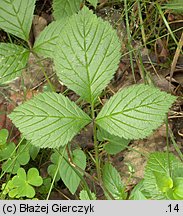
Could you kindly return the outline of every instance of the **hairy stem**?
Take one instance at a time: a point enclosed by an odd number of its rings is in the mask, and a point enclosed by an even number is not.
[[[41,61],[40,62],[41,59],[37,54],[33,52],[34,57],[39,60],[37,61],[39,62],[37,62],[41,69],[50,87],[53,92],[55,92],[55,88],[54,87],[50,81],[50,80],[47,74],[43,65]]]
[[[95,117],[94,105],[92,102],[91,107],[91,111],[93,122],[93,130],[94,144],[95,156],[95,160],[97,175],[99,183],[101,184],[101,175],[100,166],[99,153],[98,149],[97,134],[97,130],[96,126]]]

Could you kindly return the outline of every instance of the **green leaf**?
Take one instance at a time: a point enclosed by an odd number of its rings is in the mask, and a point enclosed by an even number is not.
[[[143,180],[141,180],[133,189],[130,194],[129,200],[147,200],[147,198],[149,194],[146,193],[144,189],[143,182]]]
[[[8,159],[11,155],[15,149],[16,147],[14,143],[12,142],[10,143],[8,143],[1,148],[0,149],[0,159],[1,161],[4,160]]]
[[[15,179],[14,177],[13,180],[14,185],[19,186],[21,186],[21,183],[25,181],[26,181],[26,173],[24,169],[22,168],[21,168],[17,171],[17,175]],[[19,179],[19,181],[15,181],[17,180],[18,177]]]
[[[0,146],[6,144],[7,139],[9,135],[9,133],[7,129],[1,129],[0,132]]]
[[[32,198],[35,196],[35,192],[34,188],[29,184],[31,184],[35,186],[40,186],[43,182],[42,178],[39,175],[39,173],[37,169],[35,168],[30,168],[28,171],[27,176],[25,171],[23,168],[19,168],[17,172],[17,175],[12,178],[12,180],[10,180],[10,184],[11,183],[8,189],[9,193],[9,196],[13,198],[15,197],[16,198],[25,197]]]
[[[0,160],[6,160],[2,165],[2,170],[5,172],[9,172],[13,174],[17,173],[17,171],[20,167],[20,165],[25,165],[29,162],[30,158],[29,151],[29,146],[24,145],[20,145],[17,151],[16,152],[16,147],[14,143],[9,143],[0,150]]]
[[[96,119],[96,123],[102,128],[108,132],[117,136],[123,137],[126,139],[137,139],[144,138],[152,133],[153,130],[160,126],[163,122],[165,115],[172,104],[175,101],[176,97],[161,91],[157,88],[142,84],[140,85],[134,85],[130,87],[126,88],[119,92],[114,95],[104,106],[100,112]]]
[[[130,141],[120,137],[116,136],[113,135],[100,128],[97,133],[98,140],[100,141],[104,141],[104,140],[108,141],[108,143],[104,145],[104,148],[108,154],[116,154],[125,149],[129,143]]]
[[[31,140],[31,144],[32,144],[41,148],[49,147],[50,148],[54,148],[65,145],[86,125],[91,121],[90,117],[81,110],[75,103],[71,101],[63,95],[54,93],[47,92],[38,95],[32,99],[16,108],[9,116],[13,122],[19,129],[24,135],[27,140]]]
[[[35,160],[39,152],[40,148],[32,145],[30,145],[29,150],[30,158],[31,156],[32,160]]]
[[[20,165],[25,165],[29,162],[30,158],[29,150],[29,146],[23,145],[19,146],[19,147],[17,151],[17,161],[18,161]]]
[[[9,173],[16,174],[18,169],[20,168],[20,165],[16,159],[13,159],[16,157],[12,157],[12,158],[7,159],[7,161],[6,161],[2,164],[2,168],[3,172]]]
[[[77,168],[72,167],[66,160],[63,160],[61,164],[60,169],[59,168],[60,175],[64,183],[73,195],[75,193],[79,185],[81,179],[80,178],[77,173],[76,173],[74,169],[78,170],[77,169]],[[86,167],[86,157],[83,151],[79,149],[77,149],[73,151],[72,158],[73,163],[78,167],[84,171]],[[82,177],[83,175],[83,173],[79,172]],[[67,155],[66,158],[68,159]]]
[[[60,35],[64,25],[65,25],[66,21],[66,19],[62,19],[58,21],[54,21],[45,28],[40,34],[36,40],[34,45],[33,49],[37,54],[42,55],[45,57],[48,57],[53,58],[54,53],[55,49],[55,45],[57,44],[58,36]]]
[[[105,187],[111,194],[116,200],[122,200],[126,199],[127,194],[126,194],[124,185],[123,184],[121,180],[121,178],[118,172],[110,163],[106,163],[103,168],[103,176],[102,174],[103,183]],[[109,200],[110,199],[109,194],[108,196],[106,192],[106,196]]]
[[[88,0],[88,2],[94,6],[96,8],[98,1],[99,0]]]
[[[147,200],[147,199],[144,195],[140,190],[136,190],[133,194],[133,197],[132,195],[131,200]]]
[[[158,187],[163,193],[168,191],[169,189],[173,187],[173,182],[172,178],[168,175],[164,173],[163,174],[158,172],[154,172],[154,177],[155,175],[157,185]]]
[[[1,0],[0,11],[0,28],[1,28],[7,32],[27,41],[29,40],[29,33],[31,28],[33,15],[34,10],[35,6],[35,1],[37,0]]]
[[[82,190],[79,195],[80,200],[91,200],[89,196],[87,191],[86,190]],[[92,198],[92,200],[96,200],[96,196],[95,193],[90,192],[92,191],[89,191]]]
[[[59,174],[58,170],[61,169],[61,162],[63,159],[63,152],[61,148],[60,152],[57,151],[53,153],[52,154],[50,158],[50,159],[52,163],[52,164],[49,165],[47,170],[49,175],[52,177],[53,180],[55,178],[55,183],[56,182],[60,180],[60,172]],[[55,173],[57,172],[56,177],[55,177]]]
[[[79,11],[81,4],[83,0],[53,0],[53,6],[52,4],[53,10],[53,15],[56,20],[57,20],[70,16],[75,13]]]
[[[53,180],[55,175],[55,174],[57,170],[57,166],[58,165],[53,164],[49,165],[47,171],[50,177],[51,176]],[[57,171],[56,179],[55,177],[55,182],[56,182],[60,180],[60,176],[58,172]]]
[[[39,186],[43,184],[43,180],[41,176],[39,176],[39,171],[35,168],[31,168],[28,170],[27,177],[27,182],[31,185],[35,186]]]
[[[168,198],[166,194],[167,190],[172,188],[172,182],[169,178],[173,179],[177,177],[183,177],[183,165],[180,160],[176,158],[173,154],[169,153],[169,157],[166,153],[155,152],[150,154],[147,164],[145,168],[144,181],[144,187],[147,192],[151,195],[151,198],[156,199],[166,199]],[[182,170],[182,172],[178,171]],[[171,177],[170,175],[171,172]],[[176,175],[178,174],[179,176]]]
[[[176,200],[183,200],[183,177],[178,177],[174,179],[173,184],[174,184],[173,187],[173,196],[175,199]]]
[[[0,43],[0,83],[4,83],[5,82],[10,81],[20,75],[23,68],[25,68],[27,62],[29,57],[29,51],[21,46],[16,45],[14,44],[4,43]]]
[[[12,180],[9,180],[9,181],[2,184],[2,188],[3,192],[1,192],[5,195],[11,191],[14,187]]]
[[[54,61],[56,68],[56,72],[58,76],[64,84],[81,96],[82,98],[91,103],[95,103],[94,102],[100,94],[103,89],[105,88],[112,78],[118,66],[120,58],[120,52],[121,46],[117,36],[116,32],[108,22],[104,22],[101,18],[97,18],[90,10],[85,7],[77,14],[70,17],[66,25],[64,28],[61,36],[58,40],[58,43],[55,49]]]

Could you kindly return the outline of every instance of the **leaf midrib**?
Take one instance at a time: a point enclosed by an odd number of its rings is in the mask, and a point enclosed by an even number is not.
[[[84,15],[84,23],[83,27],[84,41],[84,50],[85,62],[87,75],[88,81],[89,87],[88,85],[89,89],[88,87],[89,91],[89,99],[91,104],[93,104],[92,95],[91,83],[89,71],[88,59],[87,54],[86,39],[86,31],[85,26],[86,28],[85,23],[86,19]]]

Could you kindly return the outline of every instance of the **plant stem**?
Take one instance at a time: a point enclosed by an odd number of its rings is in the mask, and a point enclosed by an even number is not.
[[[128,39],[127,42],[127,48],[128,48],[130,52],[129,53],[130,59],[130,63],[132,71],[133,78],[135,83],[136,83],[135,73],[133,59],[133,48],[131,44],[132,40],[132,37],[130,31],[129,19],[128,16],[129,18],[128,9],[127,0],[124,0],[125,16],[126,22],[127,38]]]
[[[174,138],[174,136],[172,131],[169,127],[169,132],[172,143],[175,149],[179,156],[179,157],[182,161],[183,163],[183,155],[181,151]]]
[[[169,144],[169,137],[168,122],[168,115],[166,115],[165,124],[166,122],[166,138],[167,152],[167,157],[169,172],[170,176],[172,176],[171,173],[172,175],[172,171],[170,165],[170,158],[169,151],[170,153]]]
[[[55,88],[54,87],[50,81],[48,76],[45,70],[43,65],[40,60],[42,59],[36,54],[37,53],[32,52],[35,58],[38,59],[38,62],[37,62],[41,69],[50,87],[53,92],[55,92]]]
[[[58,163],[57,168],[52,181],[51,184],[49,191],[47,195],[46,200],[50,199],[49,198],[54,185],[55,180],[58,172],[61,164],[64,157],[65,149],[66,151],[66,146],[65,146],[61,155],[59,158],[59,162]],[[57,153],[58,151],[60,155],[60,151],[56,149],[57,151]]]
[[[93,122],[93,132],[94,144],[95,156],[95,160],[97,175],[99,183],[101,184],[102,180],[101,182],[101,175],[100,166],[99,153],[98,149],[97,134],[97,129],[95,119],[94,103],[92,103],[91,106],[91,111]]]

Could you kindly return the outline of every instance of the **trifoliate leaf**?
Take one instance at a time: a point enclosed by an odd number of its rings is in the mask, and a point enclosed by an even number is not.
[[[183,177],[183,165],[180,160],[176,158],[173,154],[169,153],[169,155],[166,153],[155,152],[150,154],[147,164],[145,168],[144,181],[144,189],[151,194],[151,198],[156,199],[168,199],[167,194],[166,194],[169,190],[167,189],[172,189],[173,191],[174,185],[174,178],[179,177]],[[172,180],[173,178],[173,184],[172,182],[171,178]],[[182,170],[182,172],[178,171]],[[176,175],[179,174],[179,176]]]
[[[70,166],[66,160],[63,160],[61,164],[60,169],[59,168],[60,175],[64,183],[73,195],[75,193],[78,187],[81,180],[80,176],[76,173],[74,169],[78,170],[77,169],[77,168]],[[86,157],[83,151],[79,149],[77,149],[73,151],[72,158],[73,163],[78,167],[84,171],[86,167]],[[83,175],[83,173],[79,172],[82,177]],[[67,155],[66,158],[68,159]]]
[[[79,11],[82,1],[83,0],[53,0],[53,15],[56,20],[62,19],[72,15],[73,14]]]
[[[44,55],[42,56],[47,57],[53,58],[54,53],[55,49],[55,46],[59,35],[60,35],[64,25],[65,25],[66,21],[66,19],[60,19],[62,20],[54,21],[45,28],[40,34],[36,40],[33,48],[36,53],[40,55]]]
[[[90,199],[90,198],[87,191],[86,190],[82,190],[79,195],[80,200],[96,200],[96,196],[94,192],[93,194],[90,190],[89,192],[92,199]]]
[[[1,129],[0,132],[0,146],[6,144],[6,143],[9,133],[7,129]]]
[[[5,82],[10,81],[20,75],[23,68],[25,68],[26,64],[28,60],[29,55],[29,51],[21,46],[13,44],[5,43],[0,43],[0,84],[1,84]]]
[[[104,148],[108,154],[116,154],[125,149],[129,143],[130,141],[120,137],[116,136],[113,135],[100,128],[98,131],[97,136],[99,141],[108,141],[108,143],[104,145]]]
[[[165,115],[172,104],[175,101],[176,97],[161,91],[157,88],[142,84],[140,85],[134,85],[123,90],[115,94],[104,106],[100,112],[96,119],[96,123],[102,128],[108,132],[117,136],[123,137],[126,139],[137,139],[144,138],[152,133],[153,130],[160,126],[163,122]]]
[[[7,32],[27,41],[29,40],[29,35],[32,23],[33,14],[36,0],[12,0],[1,0],[0,11],[0,28],[1,28]]]
[[[117,36],[116,32],[108,22],[104,22],[101,18],[97,18],[90,10],[84,7],[79,13],[70,17],[62,32],[61,36],[58,40],[54,55],[54,60],[56,68],[56,73],[63,83],[78,94],[84,99],[88,102],[93,103],[111,80],[118,66],[120,58],[120,52],[121,46]]]
[[[39,175],[39,173],[37,169],[35,168],[30,168],[28,171],[27,176],[25,171],[23,168],[19,168],[17,172],[17,175],[12,178],[13,187],[11,191],[10,189],[9,196],[13,198],[13,197],[17,198],[24,197],[33,198],[35,195],[35,191],[33,187],[30,185],[39,186],[43,183],[43,182],[42,178]]]
[[[54,148],[65,145],[86,125],[91,121],[89,116],[82,111],[77,105],[64,96],[60,94],[46,92],[34,97],[34,98],[16,108],[9,116],[13,122],[19,129],[24,135],[27,140],[31,140],[31,144],[43,148],[47,147]]]
[[[102,180],[103,178],[103,183],[105,187],[111,194],[116,200],[122,200],[126,199],[127,194],[126,194],[124,185],[123,184],[121,180],[121,178],[118,172],[110,163],[106,163],[103,168],[103,173]],[[109,200],[110,198],[109,196],[106,192],[106,196]]]

